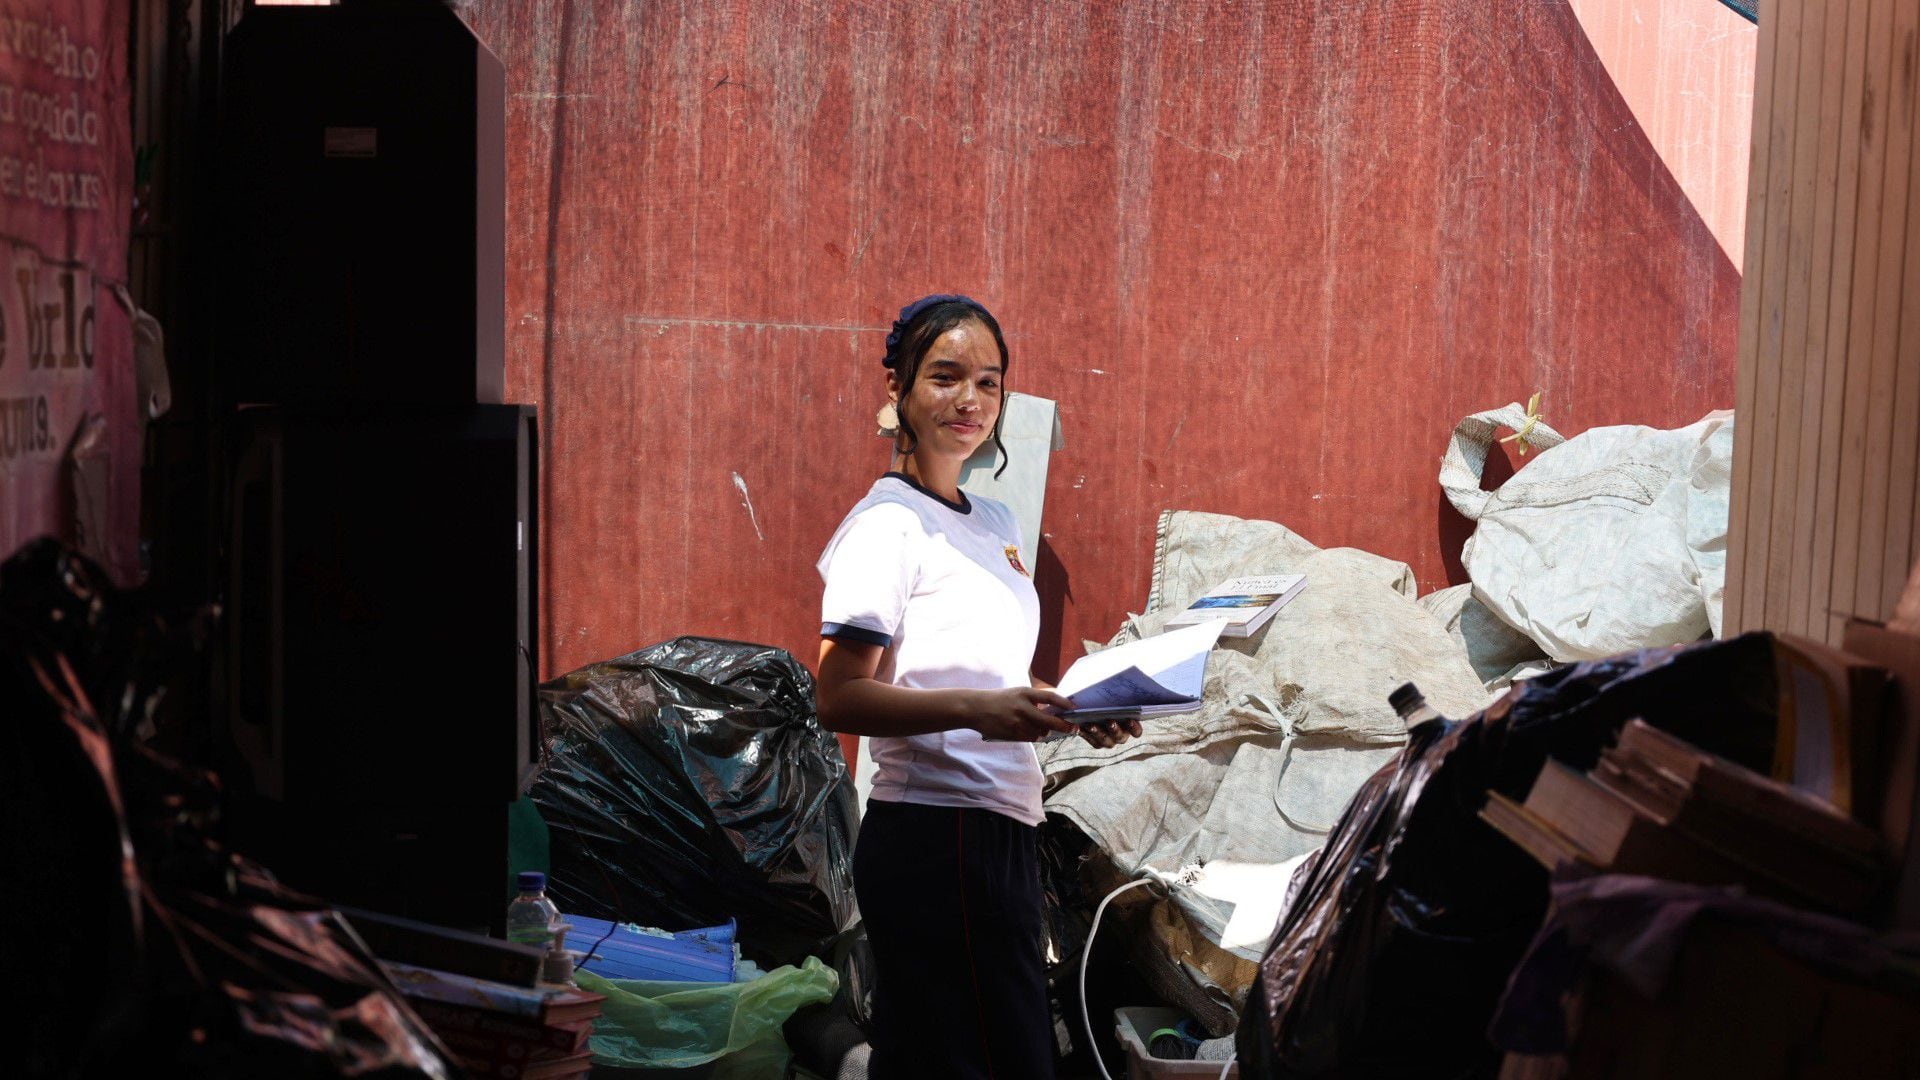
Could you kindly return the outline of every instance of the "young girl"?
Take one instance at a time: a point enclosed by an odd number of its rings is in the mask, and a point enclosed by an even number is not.
[[[870,1077],[1051,1077],[1054,1051],[1045,986],[1037,829],[1041,819],[1041,774],[1031,742],[1053,731],[1077,733],[1097,746],[1111,746],[1139,733],[1138,721],[1081,726],[1056,715],[1071,703],[1029,673],[1039,626],[1039,602],[1019,547],[1020,529],[1005,505],[959,491],[960,467],[985,440],[997,441],[1008,355],[999,325],[981,304],[965,297],[936,294],[907,305],[886,341],[888,408],[881,413],[894,438],[893,466],[843,520],[817,564],[825,582],[817,702],[819,718],[831,730],[871,736],[873,782],[853,860],[856,891],[876,965]]]

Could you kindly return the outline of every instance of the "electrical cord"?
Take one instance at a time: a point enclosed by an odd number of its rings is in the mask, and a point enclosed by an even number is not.
[[[1097,907],[1082,953],[1079,975],[1079,995],[1083,1024],[1088,1040],[1088,1047],[1103,1078],[1113,1080],[1105,1066],[1092,1028],[1086,1000],[1086,976],[1094,939],[1104,912],[1113,899],[1131,888],[1150,884],[1157,879],[1151,877],[1143,877],[1121,885],[1106,895]]]
[[[1079,1003],[1090,1052],[1104,1080],[1113,1080],[1101,1056],[1091,1023],[1086,994],[1086,977],[1093,944],[1101,920],[1109,904],[1122,893],[1133,888],[1158,882],[1170,889],[1177,886],[1192,887],[1199,879],[1202,869],[1198,864],[1185,868],[1176,875],[1146,867],[1143,871],[1144,876],[1122,884],[1107,894],[1098,905],[1083,947],[1079,973]],[[1220,1074],[1220,1080],[1224,1080],[1232,1070],[1237,1058],[1237,1054],[1229,1056]]]

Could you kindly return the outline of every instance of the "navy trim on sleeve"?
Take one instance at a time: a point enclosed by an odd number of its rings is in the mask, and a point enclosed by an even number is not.
[[[841,623],[827,622],[822,625],[820,633],[823,638],[841,639],[857,643],[877,645],[883,648],[890,647],[893,639],[890,635],[862,627]]]

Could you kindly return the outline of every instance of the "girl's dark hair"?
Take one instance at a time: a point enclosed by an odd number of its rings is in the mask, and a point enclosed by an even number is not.
[[[1006,397],[1003,383],[1009,364],[1009,355],[1000,326],[990,312],[977,303],[957,298],[932,303],[912,313],[904,323],[897,324],[890,340],[897,338],[882,362],[894,372],[899,385],[898,428],[908,441],[903,453],[910,454],[917,448],[917,437],[907,420],[905,407],[926,352],[941,335],[970,320],[978,321],[988,329],[998,349],[1001,362],[1003,391],[991,438],[1002,461],[994,475],[997,480],[1004,471],[1009,458],[1001,438],[1001,423],[1005,415]]]

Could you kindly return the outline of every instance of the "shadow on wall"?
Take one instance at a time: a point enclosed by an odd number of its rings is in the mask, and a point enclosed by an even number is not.
[[[1034,578],[1041,606],[1040,618],[1043,629],[1062,627],[1068,601],[1072,599],[1071,576],[1047,537],[1043,534],[1037,544]],[[1065,667],[1062,656],[1063,634],[1043,632],[1037,644],[1032,664],[1032,673],[1051,683],[1056,683]],[[1072,651],[1077,658],[1079,651],[1076,643]]]
[[[1442,560],[1446,584],[1450,586],[1467,583],[1470,579],[1461,558],[1462,548],[1477,525],[1460,513],[1445,497],[1438,501],[1436,516],[1437,544]],[[1496,444],[1487,457],[1481,485],[1485,490],[1496,490],[1512,477],[1516,469],[1507,444]]]

